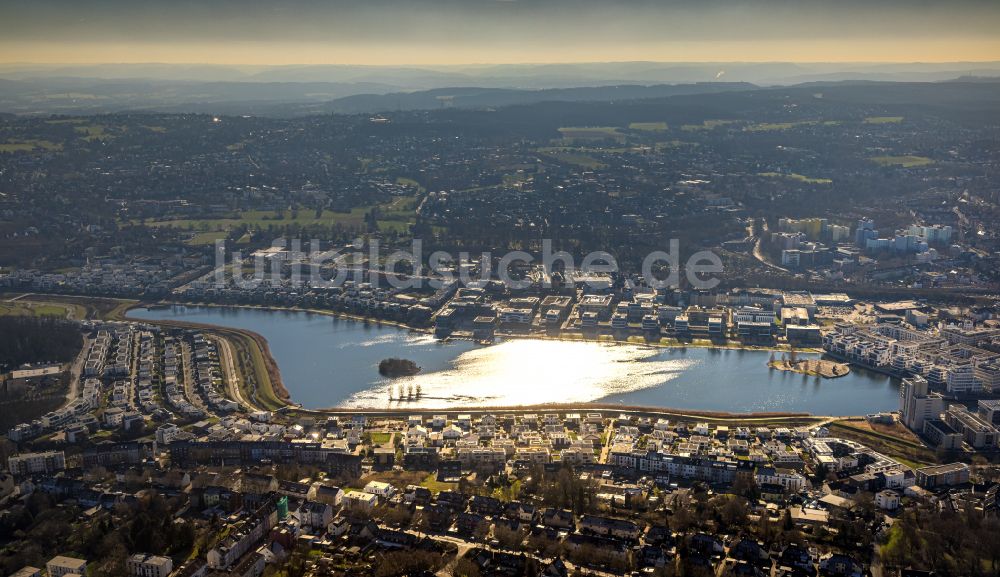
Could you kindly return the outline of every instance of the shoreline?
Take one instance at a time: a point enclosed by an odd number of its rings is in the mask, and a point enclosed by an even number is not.
[[[715,343],[706,339],[700,339],[689,342],[676,341],[672,342],[649,342],[638,337],[634,340],[627,339],[623,340],[605,334],[608,338],[588,338],[581,333],[577,333],[567,336],[542,333],[521,333],[497,332],[496,337],[502,339],[516,339],[545,340],[571,342],[590,342],[602,344],[617,344],[666,349],[677,348],[701,348],[725,350],[737,350],[783,352],[790,352],[793,347],[777,345],[772,346],[746,345],[727,340],[726,343]],[[417,333],[434,335],[434,328],[415,327],[400,321],[380,319],[345,312],[310,308],[267,305],[223,304],[204,302],[187,302],[162,300],[155,303],[137,303],[125,311],[126,316],[129,309],[154,307],[156,311],[157,305],[172,306],[228,308],[282,312],[294,312],[316,314],[384,326],[390,326]],[[828,354],[822,348],[808,347],[793,349],[804,354]],[[474,337],[449,335],[450,339],[478,342]]]
[[[821,416],[806,412],[763,412],[735,413],[638,405],[620,405],[596,402],[579,404],[538,404],[513,407],[488,407],[471,405],[466,407],[387,408],[341,407],[306,408],[295,402],[281,379],[280,368],[272,356],[266,338],[253,331],[190,321],[141,319],[129,317],[128,313],[134,309],[154,310],[170,306],[230,308],[278,312],[292,312],[324,315],[329,317],[393,327],[421,334],[434,334],[433,329],[413,327],[402,322],[378,319],[336,311],[296,307],[168,301],[153,303],[136,302],[123,311],[120,318],[124,320],[184,328],[193,328],[216,332],[225,337],[227,332],[252,340],[260,353],[270,382],[273,396],[283,404],[277,411],[317,416],[339,414],[404,414],[416,411],[445,413],[450,412],[496,412],[552,409],[557,410],[614,410],[628,412],[681,416],[731,422],[742,420],[846,418],[850,416]],[[697,348],[728,350],[771,351],[785,352],[789,349],[731,344],[722,345],[708,342],[679,343],[657,343],[609,338],[577,338],[539,334],[500,334],[499,338],[514,339],[529,339],[638,346],[652,349]],[[804,353],[825,354],[822,349],[796,349]],[[461,337],[451,337],[460,340],[475,340]],[[258,406],[262,410],[273,410]]]
[[[620,405],[612,403],[591,402],[589,403],[547,403],[530,405],[449,407],[440,409],[428,408],[360,408],[328,407],[315,409],[295,408],[286,409],[282,412],[300,414],[304,416],[321,416],[362,414],[375,417],[380,416],[388,417],[427,413],[446,414],[496,414],[553,411],[566,412],[579,412],[583,418],[587,412],[605,412],[612,411],[623,414],[656,417],[668,417],[686,421],[700,420],[715,423],[747,423],[784,422],[791,423],[802,422],[815,423],[861,417],[851,416],[816,415],[806,412],[763,412],[735,413],[720,411],[708,411],[638,405]]]

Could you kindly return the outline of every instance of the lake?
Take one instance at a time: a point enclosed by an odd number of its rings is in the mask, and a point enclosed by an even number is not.
[[[657,348],[638,345],[532,339],[509,339],[487,347],[461,340],[442,342],[429,335],[395,327],[311,313],[238,308],[175,306],[156,310],[134,309],[128,315],[134,319],[187,321],[254,331],[266,338],[292,400],[308,408],[346,407],[369,408],[455,408],[465,406],[503,406],[553,403],[596,402],[733,412],[786,411],[830,415],[859,415],[898,408],[898,380],[853,366],[849,375],[831,380],[769,369],[770,352],[691,347]],[[423,369],[415,376],[388,380],[377,373],[378,362],[389,357],[412,359]],[[819,358],[816,354],[799,356]]]

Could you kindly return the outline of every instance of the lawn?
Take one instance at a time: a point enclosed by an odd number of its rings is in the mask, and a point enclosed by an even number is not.
[[[47,316],[66,317],[68,314],[68,310],[66,307],[58,305],[41,304],[37,305],[33,305],[31,308],[35,316]]]
[[[879,156],[870,158],[872,161],[882,166],[900,166],[905,168],[918,167],[933,164],[933,160],[926,157],[911,155],[903,155],[899,156]]]
[[[428,475],[420,482],[420,486],[425,487],[435,494],[445,491],[457,489],[458,485],[457,483],[450,483],[438,481],[434,473]]]
[[[376,432],[371,434],[371,443],[380,445],[387,443],[391,440],[393,434],[386,432]]]
[[[111,138],[111,135],[107,134],[103,125],[87,124],[89,125],[75,126],[74,129],[77,133],[81,134],[84,139],[88,141],[101,140]]]
[[[686,146],[697,146],[700,144],[691,142],[686,142],[679,140],[670,140],[672,141],[659,142],[655,143],[655,149],[658,151],[666,150],[667,149],[678,148]]]
[[[864,124],[896,124],[902,122],[904,117],[900,116],[875,116],[871,117],[864,118]]]
[[[620,133],[618,127],[565,127],[557,129],[564,138],[571,139],[623,139],[624,135]]]
[[[774,178],[784,178],[799,181],[808,184],[828,184],[832,183],[832,179],[820,178],[813,178],[795,173],[788,173],[767,172],[763,173],[759,173],[759,176]]]
[[[682,126],[682,130],[687,131],[711,130],[718,127],[728,125],[737,121],[734,120],[710,119],[704,121],[700,124],[686,124]]]
[[[760,123],[751,125],[746,127],[745,130],[753,132],[774,131],[788,130],[800,126],[806,126],[819,124],[817,121],[799,121],[797,122],[771,123]]]
[[[188,241],[189,245],[201,245],[213,243],[216,239],[225,237],[225,232],[237,226],[244,225],[259,229],[265,229],[269,226],[281,227],[296,224],[303,227],[314,225],[330,226],[338,223],[347,226],[359,226],[363,224],[365,214],[373,208],[372,206],[355,207],[348,212],[338,212],[326,210],[317,218],[315,210],[301,209],[297,211],[245,211],[226,218],[202,219],[176,219],[147,221],[145,225],[155,227],[171,227],[199,232]],[[402,196],[379,206],[378,224],[381,230],[393,229],[404,231],[415,221],[414,211],[418,200],[414,197]]]
[[[21,300],[12,302],[0,302],[0,316],[25,316],[48,317],[57,317],[64,318],[68,317],[70,305],[39,303]]]
[[[20,306],[16,303],[0,303],[0,316],[31,316],[32,312],[28,308]]]
[[[589,155],[572,152],[541,152],[546,156],[556,161],[561,163],[574,165],[589,170],[606,168],[605,164]]]
[[[22,151],[29,152],[38,149],[46,151],[55,151],[62,150],[62,144],[53,142],[46,140],[20,140],[4,143],[0,143],[0,152],[18,152]]]
[[[41,310],[54,313],[56,308],[62,309],[64,315],[69,310],[73,310],[73,319],[88,319],[122,320],[124,311],[134,305],[136,301],[131,300],[95,297],[77,297],[73,296],[32,294],[30,300],[26,297],[13,302],[5,299],[17,297],[20,293],[2,293],[0,297],[0,307],[42,307]]]
[[[644,131],[650,131],[655,132],[668,130],[668,126],[666,122],[634,122],[629,124],[628,128],[631,130]]]
[[[221,240],[227,237],[227,231],[210,231],[208,232],[200,232],[196,233],[184,243],[190,246],[201,246],[214,244],[217,240]]]
[[[925,446],[920,441],[915,442],[909,439],[868,429],[868,431],[846,420],[830,422],[831,435],[840,436],[862,443],[871,448],[903,463],[911,467],[918,467],[935,463],[937,459],[933,451]]]

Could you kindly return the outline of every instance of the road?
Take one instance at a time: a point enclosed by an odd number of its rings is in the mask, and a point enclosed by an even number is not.
[[[64,406],[75,400],[80,393],[80,382],[83,368],[85,364],[92,342],[88,337],[83,336],[83,346],[73,363],[70,369],[70,378]]]
[[[771,268],[782,272],[789,273],[789,270],[769,262],[766,258],[761,249],[762,236],[769,231],[768,230],[766,220],[762,226],[762,235],[758,236],[753,236],[753,225],[752,221],[748,227],[748,233],[754,241],[752,253],[756,260]]]
[[[228,397],[234,400],[239,404],[252,411],[257,409],[254,405],[242,396],[240,376],[235,363],[235,355],[231,344],[227,339],[213,335],[207,335],[209,339],[215,342],[220,358],[220,365],[222,368]]]

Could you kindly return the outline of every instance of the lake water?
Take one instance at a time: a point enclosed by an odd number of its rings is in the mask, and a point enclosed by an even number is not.
[[[898,408],[898,380],[854,367],[849,375],[831,380],[768,369],[769,352],[698,348],[655,348],[636,345],[526,339],[512,339],[486,347],[467,341],[441,342],[428,335],[393,327],[311,313],[254,309],[174,306],[166,309],[130,311],[133,319],[187,321],[251,330],[266,338],[293,400],[308,408],[345,407],[382,408],[390,407],[437,408],[469,406],[504,406],[550,403],[599,402],[732,412],[789,411],[828,415],[858,415]],[[380,360],[390,357],[412,359],[423,369],[418,375],[397,379],[382,378],[376,369]],[[399,401],[409,390],[414,396],[419,389],[419,399]]]

